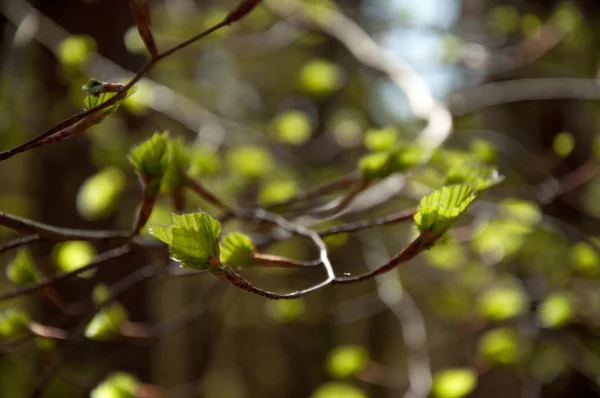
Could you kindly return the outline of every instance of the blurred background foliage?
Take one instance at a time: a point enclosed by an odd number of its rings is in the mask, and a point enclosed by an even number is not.
[[[395,284],[378,286],[374,280],[354,285],[327,288],[294,301],[268,301],[205,275],[154,279],[136,285],[88,324],[84,345],[41,338],[15,347],[14,338],[24,334],[30,321],[67,330],[76,327],[86,316],[66,311],[91,298],[102,301],[102,284],[112,285],[137,268],[161,260],[147,255],[125,256],[77,279],[58,283],[51,293],[0,303],[0,335],[6,343],[0,357],[0,396],[23,397],[59,356],[68,359],[43,396],[146,397],[311,397],[315,398],[408,397],[600,397],[600,260],[599,253],[600,179],[597,175],[600,121],[598,75],[600,3],[593,1],[525,0],[284,0],[267,2],[242,21],[160,62],[118,111],[79,137],[22,154],[0,164],[0,210],[54,225],[90,229],[129,229],[142,192],[126,157],[131,147],[157,131],[180,137],[189,172],[229,204],[269,206],[286,200],[305,189],[355,170],[362,155],[389,150],[397,141],[412,142],[424,124],[411,113],[407,99],[387,76],[362,64],[339,42],[310,24],[282,19],[282,10],[291,5],[302,7],[309,18],[321,19],[324,8],[342,13],[359,24],[381,47],[402,57],[424,78],[435,97],[447,104],[455,117],[453,134],[425,168],[418,169],[397,194],[373,207],[319,225],[326,227],[413,207],[428,188],[440,186],[446,173],[467,152],[497,164],[506,181],[486,193],[474,210],[442,243],[392,273]],[[83,108],[81,87],[90,77],[123,82],[145,64],[146,52],[124,0],[4,0],[0,6],[0,148],[11,148]],[[54,245],[44,242],[0,256],[7,271],[1,289],[86,265],[107,245],[73,241]],[[326,238],[337,274],[358,272],[388,260],[414,233],[410,225],[394,225]],[[200,0],[149,0],[155,40],[163,50],[216,23],[235,5],[234,1]],[[167,336],[142,343],[114,338],[110,322],[127,318],[130,324],[158,323],[186,310],[207,307],[192,321]],[[256,285],[283,291],[309,286],[323,277],[320,270],[255,269],[244,272]],[[269,246],[268,252],[308,261],[317,254],[303,241],[295,238]],[[166,194],[153,209],[150,224],[169,225],[174,205]],[[185,192],[186,210],[217,210]],[[234,221],[227,230],[254,231]],[[2,242],[15,236],[8,229],[0,228]]]

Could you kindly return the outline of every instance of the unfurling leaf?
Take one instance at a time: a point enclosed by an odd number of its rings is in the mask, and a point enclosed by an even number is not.
[[[255,248],[253,243],[249,236],[239,232],[234,232],[226,235],[220,242],[220,257],[221,261],[231,267],[241,268],[249,266],[253,264],[253,257],[255,252]]]
[[[161,183],[161,192],[165,193],[169,193],[178,187],[180,187],[184,182],[182,175],[183,172],[190,167],[190,156],[184,149],[183,139],[179,137],[176,139],[169,139],[167,143],[168,162],[168,166]]]
[[[135,393],[138,382],[131,374],[120,372],[110,374],[110,375],[93,389],[90,396],[92,398],[132,398],[137,397]]]
[[[129,160],[132,165],[146,186],[150,195],[158,193],[163,177],[166,172],[169,163],[167,143],[168,139],[168,132],[156,133],[149,139],[134,147],[129,154]]]
[[[204,212],[179,215],[173,213],[173,224],[170,226],[151,226],[150,231],[152,235],[170,246],[172,257],[175,261],[181,262],[183,267],[194,269],[208,269],[210,266],[210,258],[218,258],[218,238],[220,234],[220,223],[205,213]]]
[[[9,264],[6,270],[7,278],[12,282],[18,284],[29,284],[37,281],[40,277],[33,258],[29,249],[24,246],[17,251],[17,254],[13,261]]]
[[[118,94],[116,90],[118,83],[112,83],[100,82],[102,86],[98,87],[98,83],[92,80],[82,87],[82,90],[89,94],[84,97],[84,108],[86,111],[94,108],[102,104]],[[137,89],[137,85],[128,89],[127,93],[114,104],[106,107],[102,110],[102,117],[98,118],[98,122],[118,109],[125,99],[134,94]],[[91,92],[95,90],[95,94]]]
[[[152,58],[156,58],[158,54],[151,30],[150,16],[148,8],[145,0],[130,0],[129,2],[131,11],[139,33]]]
[[[438,237],[447,232],[458,219],[458,218],[464,214],[470,205],[476,198],[475,192],[476,184],[463,184],[459,185],[445,186],[421,199],[417,213],[414,217],[415,222],[421,233],[425,232],[429,232]]]
[[[468,161],[450,169],[446,175],[444,185],[469,184],[474,183],[477,185],[475,189],[479,192],[484,190],[503,181],[504,177],[498,173],[496,168],[488,166],[472,161]]]

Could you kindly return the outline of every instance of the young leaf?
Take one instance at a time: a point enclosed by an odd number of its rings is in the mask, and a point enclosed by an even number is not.
[[[87,95],[84,99],[84,109],[89,110],[94,108],[109,100],[118,93],[114,91],[103,91],[102,89],[98,89],[95,85],[95,82],[89,83],[85,85],[81,88],[87,92],[91,90],[98,90],[98,93],[91,93]],[[124,97],[117,101],[115,104],[108,106],[102,110],[102,115],[105,117],[115,112],[119,108],[123,101],[133,94],[137,90],[137,86],[132,86],[127,92]]]
[[[7,278],[12,282],[18,284],[29,284],[39,280],[40,276],[30,251],[27,247],[21,247],[17,252],[17,254],[13,261],[9,264],[6,270]]]
[[[190,167],[190,156],[184,149],[183,139],[179,137],[176,139],[169,139],[167,143],[168,162],[168,166],[161,183],[161,192],[165,193],[169,193],[183,184],[182,173],[185,170]]]
[[[487,166],[474,161],[468,161],[458,166],[456,166],[450,169],[446,175],[444,185],[468,184],[473,183],[477,185],[476,190],[479,192],[484,190],[503,181],[504,177],[498,173],[497,169],[493,167]]]
[[[129,160],[144,182],[149,186],[151,191],[157,192],[160,187],[160,184],[168,166],[168,153],[167,148],[168,132],[161,133],[156,133],[150,138],[132,149],[129,155]]]
[[[231,267],[241,268],[249,266],[253,264],[253,256],[255,252],[255,247],[249,236],[239,232],[234,232],[226,235],[220,242],[220,260]]]
[[[356,374],[362,370],[365,367],[369,357],[367,350],[363,347],[351,345],[337,347],[329,353],[327,360],[327,369],[330,375],[336,378],[345,378]]]
[[[170,246],[173,259],[182,263],[183,267],[195,269],[206,269],[210,267],[210,257],[218,257],[217,252],[217,241],[220,234],[220,223],[205,213],[191,213],[193,214],[173,215],[173,224],[168,227],[152,226],[150,232],[156,237]]]
[[[476,184],[462,184],[460,185],[444,186],[421,199],[417,213],[414,217],[415,222],[421,233],[426,232],[430,232],[435,236],[439,237],[449,230],[461,215],[465,212],[476,197],[475,194]]]
[[[131,11],[139,33],[152,58],[155,58],[158,54],[156,46],[151,32],[150,15],[146,2],[143,0],[130,0],[129,2]]]
[[[92,390],[90,397],[93,398],[134,398],[138,382],[134,377],[129,374],[121,372],[109,374],[109,376]]]
[[[9,338],[17,338],[23,336],[27,332],[30,319],[28,314],[23,311],[12,309],[7,309],[0,313],[0,337]]]
[[[86,241],[70,241],[56,245],[54,249],[54,257],[59,268],[65,272],[72,272],[89,264],[96,254],[96,248],[90,243]],[[93,270],[84,272],[79,276],[86,277],[92,277],[94,273]]]
[[[90,340],[111,341],[119,338],[121,335],[119,330],[123,323],[127,321],[128,317],[127,312],[123,306],[117,303],[112,303],[97,313],[86,327],[85,332],[85,336]]]
[[[461,398],[466,396],[472,392],[475,388],[477,383],[477,375],[473,370],[465,368],[449,368],[436,373],[433,380],[433,393],[436,398]]]

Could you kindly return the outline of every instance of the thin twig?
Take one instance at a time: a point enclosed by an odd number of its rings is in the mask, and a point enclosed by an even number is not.
[[[43,240],[38,234],[33,234],[14,239],[4,244],[0,245],[0,253],[26,245]]]
[[[417,211],[417,208],[412,208],[403,211],[372,219],[370,220],[362,220],[337,226],[318,232],[321,237],[323,237],[337,234],[353,232],[373,227],[387,225],[412,220]]]

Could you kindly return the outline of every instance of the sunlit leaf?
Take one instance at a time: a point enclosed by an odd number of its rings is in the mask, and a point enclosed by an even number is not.
[[[23,311],[15,309],[8,309],[0,312],[0,337],[7,338],[17,338],[22,336],[27,333],[30,320],[29,315]]]
[[[377,151],[377,152],[390,150],[395,146],[398,140],[398,131],[392,126],[388,126],[380,129],[375,129],[369,130],[365,133],[364,142],[365,147],[371,151]]]
[[[447,172],[444,185],[467,184],[476,183],[476,190],[479,192],[484,190],[503,181],[504,177],[500,175],[496,168],[471,161],[452,168]]]
[[[549,328],[557,328],[568,324],[572,318],[574,310],[571,298],[565,294],[556,293],[547,297],[540,305],[538,309],[538,316],[542,325]]]
[[[275,167],[274,161],[270,153],[261,147],[252,145],[233,148],[227,155],[227,160],[232,172],[240,175],[244,177],[255,178],[263,177],[273,171]]]
[[[345,378],[356,374],[362,370],[366,365],[369,356],[367,350],[359,346],[349,345],[336,348],[330,352],[327,358],[327,369],[330,375],[336,378]]]
[[[12,282],[16,284],[29,284],[39,280],[40,276],[30,250],[25,247],[19,248],[15,257],[11,263],[7,266],[6,271],[7,278]]]
[[[60,62],[64,65],[69,67],[82,66],[88,58],[90,53],[94,52],[96,48],[95,40],[91,37],[86,35],[71,35],[60,42],[58,48],[57,54]]]
[[[303,298],[292,300],[269,300],[265,302],[265,309],[268,316],[274,321],[282,323],[290,322],[297,319],[305,313],[306,307],[305,302]]]
[[[394,173],[406,171],[420,164],[423,158],[424,152],[422,148],[411,145],[398,145],[394,148],[387,151],[370,153],[362,157],[359,161],[359,168],[363,176],[368,179],[382,179]]]
[[[433,393],[436,398],[461,398],[466,396],[474,390],[477,384],[477,375],[473,370],[466,368],[450,368],[438,372],[434,375],[433,382]]]
[[[515,363],[519,358],[521,351],[521,346],[518,333],[512,329],[508,328],[498,328],[487,332],[483,335],[479,341],[479,354],[489,363],[507,365]]]
[[[317,97],[330,95],[341,87],[344,81],[344,74],[339,66],[325,59],[313,59],[305,64],[300,71],[299,80],[299,84],[302,90],[306,93]]]
[[[594,247],[587,243],[583,242],[579,242],[571,247],[570,252],[570,262],[573,268],[585,272],[593,271],[598,270],[600,263],[600,257],[598,253]]]
[[[117,207],[125,187],[125,177],[123,172],[119,169],[115,167],[108,167],[86,179],[81,186],[78,193],[76,203],[78,212],[85,220],[92,221],[104,218],[112,214]]]
[[[255,251],[254,245],[250,237],[240,232],[233,232],[224,236],[220,242],[220,260],[231,267],[243,268],[253,264],[253,258]]]
[[[160,229],[160,226],[167,225],[171,224],[172,216],[172,212],[169,207],[164,204],[159,203],[154,205],[150,217],[146,224],[154,227],[146,228],[142,229],[141,234],[143,236],[153,236],[150,232],[150,228],[155,229]],[[170,244],[172,237],[164,238],[168,240],[166,241],[163,239],[159,239],[158,236],[154,236],[158,239],[168,244]],[[155,230],[156,234],[161,234],[161,232],[156,232]],[[171,236],[169,231],[168,233],[170,237]]]
[[[151,138],[132,148],[129,155],[129,161],[141,177],[146,180],[159,179],[159,184],[168,166],[168,150],[167,146],[168,138],[168,132],[162,133],[155,133]]]
[[[170,246],[172,258],[177,261],[181,262],[183,267],[195,269],[207,269],[210,265],[210,258],[213,257],[217,258],[217,240],[220,234],[220,223],[205,213],[192,213],[179,215],[173,213],[173,224],[167,227],[154,225],[150,227],[150,232],[157,238]]]
[[[421,199],[417,213],[414,218],[418,229],[422,232],[430,232],[436,236],[441,236],[450,229],[460,216],[467,210],[469,206],[475,199],[475,184],[463,184],[459,185],[444,186]]]
[[[121,372],[112,373],[92,390],[90,397],[93,398],[133,398],[137,397],[136,392],[138,382],[135,377],[129,374]]]
[[[298,189],[296,181],[289,179],[291,180],[275,180],[269,181],[264,185],[259,194],[259,202],[261,205],[266,206],[284,202],[292,198],[296,195]]]
[[[121,337],[120,328],[128,319],[128,314],[124,307],[118,303],[111,303],[98,312],[88,324],[85,329],[85,335],[89,340],[111,341]]]
[[[174,189],[183,185],[184,181],[182,173],[189,168],[191,163],[189,154],[185,151],[183,139],[179,137],[176,139],[169,139],[167,143],[168,165],[162,180],[161,187],[161,192],[166,193],[170,193]]]
[[[498,286],[487,291],[479,298],[479,308],[482,314],[490,320],[499,321],[511,318],[517,316],[525,310],[527,303],[527,299],[523,291],[516,286]]]
[[[290,110],[279,115],[273,122],[273,127],[277,137],[282,142],[294,145],[300,145],[306,143],[311,137],[313,127],[310,116],[304,112],[296,110]]]
[[[54,258],[59,268],[65,272],[72,272],[88,265],[93,259],[97,252],[95,247],[90,242],[84,241],[71,241],[57,244],[54,249]],[[82,277],[91,277],[95,273],[91,270],[78,275]]]
[[[556,153],[561,157],[567,157],[573,150],[575,146],[575,140],[573,135],[567,132],[563,132],[555,136],[553,142],[553,148]]]
[[[320,386],[309,398],[366,398],[368,397],[366,393],[357,387],[356,387],[351,384],[340,382],[329,382]]]
[[[115,92],[103,92],[99,94],[89,94],[84,97],[84,109],[89,110],[94,108],[102,104],[110,99],[118,93]],[[136,92],[138,86],[134,85],[133,87],[129,88],[127,92],[123,98],[119,99],[116,103],[106,107],[102,110],[102,114],[106,116],[117,111],[121,104]],[[82,89],[86,90],[85,85]]]

